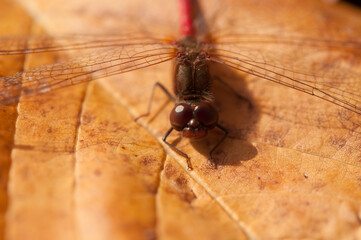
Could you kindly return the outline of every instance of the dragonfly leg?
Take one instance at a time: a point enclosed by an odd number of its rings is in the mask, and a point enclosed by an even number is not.
[[[175,103],[176,101],[174,97],[172,95],[166,88],[165,86],[158,82],[156,82],[153,86],[150,99],[148,103],[148,105],[147,112],[143,114],[139,115],[141,116],[136,117],[134,121],[136,121],[143,117],[148,116],[149,116],[151,109],[152,102],[155,90],[158,87],[162,90],[171,101]]]
[[[173,148],[171,149],[177,152],[177,153],[185,158],[186,158],[187,166],[189,170],[192,170],[192,168],[189,157],[188,156],[188,155],[177,148],[172,144],[166,141],[167,138],[173,130],[173,127],[171,127],[166,133],[163,137],[162,139],[164,142],[165,143],[171,148]]]
[[[210,162],[211,166],[216,166],[214,161],[212,155],[215,150],[225,139],[228,135],[228,130],[226,129],[222,126],[218,124],[215,126],[217,127],[223,131],[224,133],[224,135],[210,151],[209,153],[210,157]]]
[[[253,106],[250,100],[245,97],[241,95],[236,91],[226,82],[222,80],[222,79],[217,76],[215,76],[215,79],[221,83],[234,93],[238,98],[246,102],[247,102],[249,110],[250,109],[253,107]]]

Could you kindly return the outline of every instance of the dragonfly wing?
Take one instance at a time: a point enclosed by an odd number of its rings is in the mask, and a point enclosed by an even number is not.
[[[39,66],[22,72],[17,73],[14,75],[0,78],[0,105],[12,103],[18,100],[20,96],[32,96],[38,94],[45,93],[57,89],[86,82],[97,79],[143,68],[167,61],[171,60],[175,55],[171,44],[153,41],[153,43],[143,44],[127,44],[117,47],[101,49],[86,55],[80,56],[65,62],[57,63],[50,65]]]
[[[361,114],[361,73],[354,70],[351,65],[357,64],[361,63],[361,42],[344,42],[328,40],[304,39],[285,39],[266,36],[259,36],[256,42],[253,38],[246,42],[244,38],[238,39],[221,38],[213,47],[211,58],[214,62],[222,63],[240,71],[266,79],[315,96],[340,106],[351,111]]]
[[[111,48],[129,45],[144,45],[153,44],[157,42],[170,42],[170,39],[160,38],[155,38],[146,34],[137,34],[131,33],[127,34],[123,33],[122,35],[94,35],[76,34],[60,36],[37,35],[23,36],[6,36],[0,37],[0,55],[11,55],[26,54],[46,52],[81,50],[81,51],[92,50],[102,48]]]

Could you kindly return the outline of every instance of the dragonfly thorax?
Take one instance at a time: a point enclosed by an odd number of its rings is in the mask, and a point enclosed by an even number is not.
[[[170,115],[170,121],[174,130],[183,131],[183,136],[191,138],[199,138],[204,136],[207,134],[207,130],[216,127],[218,120],[218,113],[213,104],[213,97],[211,93],[211,81],[208,62],[209,62],[209,58],[208,54],[203,48],[202,43],[198,43],[193,37],[187,37],[180,42],[175,63],[175,70],[174,85],[178,103],[174,107]]]
[[[204,99],[207,101],[212,101],[213,99],[211,92],[211,80],[209,70],[209,56],[207,52],[202,48],[202,44],[198,43],[192,38],[185,38],[184,42],[178,50],[175,62],[174,90],[174,91],[179,101],[190,101],[197,102],[197,98]]]

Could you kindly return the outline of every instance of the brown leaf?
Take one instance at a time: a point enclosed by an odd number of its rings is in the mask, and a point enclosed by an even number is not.
[[[167,157],[160,144],[148,133],[160,140],[169,127],[168,118],[171,105],[164,94],[157,90],[152,106],[152,116],[140,120],[144,128],[133,122],[133,118],[145,112],[153,83],[160,81],[171,90],[172,68],[171,62],[101,80],[97,83],[68,88],[32,98],[21,99],[16,117],[15,107],[4,107],[11,114],[3,122],[4,144],[12,147],[10,177],[6,180],[11,150],[4,148],[4,186],[8,185],[8,192],[3,191],[1,204],[2,214],[6,215],[5,236],[9,239],[182,239],[307,238],[338,239],[360,238],[361,156],[360,116],[335,105],[295,90],[220,66],[214,66],[212,73],[231,85],[238,92],[252,101],[253,109],[221,83],[215,81],[215,97],[221,112],[221,124],[230,130],[230,137],[216,150],[217,170],[210,166],[208,160],[209,151],[223,134],[215,129],[204,141],[193,143],[174,133],[168,140],[190,156],[194,170],[188,171],[184,159],[166,147]],[[291,1],[230,1],[200,1],[211,31],[233,29],[246,33],[273,34],[296,33],[305,38],[329,38],[342,41],[360,41],[360,12],[342,5],[331,5],[314,1],[295,2]],[[175,36],[177,27],[177,6],[175,1],[113,1],[89,2],[81,0],[65,3],[61,1],[20,0],[29,13],[46,32],[52,35],[67,33],[132,32],[147,28]],[[324,49],[311,53],[300,46],[296,49],[267,45],[267,57],[282,67],[306,71],[315,78],[337,76],[331,71],[345,70],[360,78],[360,56],[346,50],[333,56]],[[28,68],[49,61],[59,61],[60,56],[47,54],[27,56],[24,67]],[[354,89],[361,89],[361,80],[352,82]],[[15,130],[14,144],[11,138]]]

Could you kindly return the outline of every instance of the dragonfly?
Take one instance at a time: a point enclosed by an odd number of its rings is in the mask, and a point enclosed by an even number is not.
[[[186,159],[188,168],[191,169],[190,159],[188,155],[167,141],[168,136],[174,131],[181,131],[184,137],[195,139],[205,137],[210,129],[219,128],[224,134],[214,147],[209,152],[210,164],[215,165],[213,153],[221,144],[228,135],[228,130],[217,122],[219,118],[211,88],[213,79],[209,72],[210,63],[221,64],[235,70],[286,86],[324,100],[355,113],[361,115],[361,102],[360,89],[355,90],[355,82],[359,80],[360,75],[356,73],[348,73],[346,69],[338,69],[338,73],[323,75],[310,68],[299,69],[291,65],[277,65],[277,57],[264,51],[257,47],[253,47],[249,44],[275,44],[297,48],[308,49],[303,52],[325,49],[331,52],[350,51],[360,52],[361,43],[357,41],[338,41],[334,40],[270,35],[227,33],[223,35],[213,35],[205,39],[198,37],[194,27],[194,17],[192,13],[193,2],[189,0],[179,0],[180,12],[180,40],[175,40],[151,36],[121,36],[117,35],[101,36],[82,36],[60,37],[54,40],[48,37],[30,38],[1,38],[0,43],[0,55],[13,55],[88,49],[96,49],[94,52],[74,58],[68,61],[36,67],[13,75],[0,78],[0,105],[10,104],[18,101],[20,97],[29,97],[47,93],[54,90],[90,81],[141,69],[165,62],[171,61],[175,62],[174,92],[175,96],[160,83],[155,84],[152,91],[152,97],[156,88],[161,88],[175,105],[170,114],[170,127],[163,137],[163,141],[175,151]],[[136,119],[149,115],[152,101],[151,96],[147,112]],[[347,77],[340,80],[340,76]]]

